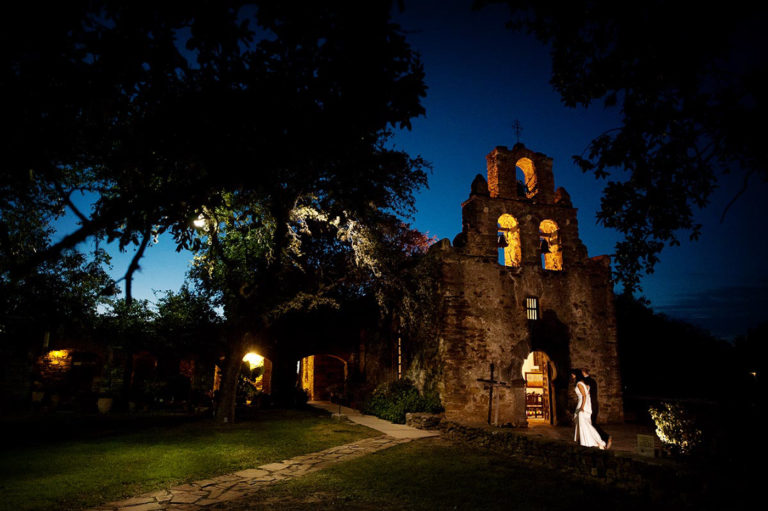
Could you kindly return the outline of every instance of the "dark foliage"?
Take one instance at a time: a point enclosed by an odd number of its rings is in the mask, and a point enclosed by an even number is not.
[[[405,414],[412,412],[422,412],[437,413],[443,410],[438,396],[433,394],[421,395],[414,385],[407,378],[380,385],[375,389],[364,404],[362,411],[392,422],[401,424],[405,423]]]
[[[741,447],[746,439],[755,439],[762,434],[762,417],[765,413],[765,387],[763,379],[766,362],[766,338],[767,324],[762,324],[731,344],[689,324],[655,313],[641,300],[622,295],[617,298],[616,305],[619,355],[623,382],[625,410],[641,421],[649,420],[648,413],[650,405],[657,408],[665,402],[680,408],[702,434],[698,455],[720,459],[724,463],[732,463],[740,467],[749,454]]]
[[[652,272],[664,245],[678,245],[682,232],[697,240],[701,226],[695,222],[695,211],[705,206],[719,180],[735,179],[744,184],[735,199],[747,188],[750,178],[768,180],[768,161],[763,146],[764,130],[760,129],[766,117],[766,92],[768,88],[768,60],[766,52],[757,49],[768,47],[768,36],[764,28],[768,12],[762,5],[740,1],[721,8],[699,8],[687,2],[646,1],[629,4],[604,0],[586,0],[564,3],[549,3],[524,0],[479,1],[475,4],[506,3],[512,16],[507,26],[529,32],[552,49],[552,84],[567,107],[590,106],[596,102],[620,109],[622,125],[598,135],[582,154],[573,157],[582,170],[608,179],[597,221],[620,232],[624,238],[616,247],[617,278],[628,292],[638,289],[640,273]]]
[[[733,346],[692,325],[656,313],[641,300],[622,295],[616,299],[619,356],[625,393],[630,396],[651,396],[661,398],[695,398],[711,400],[719,400],[727,394],[739,371]]]
[[[26,203],[23,208],[12,210],[0,210],[0,222],[3,228],[3,237],[0,243],[0,343],[3,348],[42,348],[43,344],[91,334],[96,319],[98,306],[105,303],[114,291],[114,283],[105,270],[111,260],[105,251],[97,249],[89,255],[70,249],[63,250],[56,259],[44,262],[23,275],[12,275],[7,269],[14,263],[28,260],[49,247],[53,232],[42,212],[30,209]]]
[[[20,273],[89,237],[101,236],[140,248],[126,275],[128,298],[131,278],[151,237],[169,231],[181,248],[200,248],[189,223],[204,210],[225,204],[228,192],[238,192],[241,202],[260,202],[281,223],[300,195],[314,195],[350,211],[364,211],[372,206],[406,210],[412,207],[412,190],[426,182],[419,163],[400,152],[384,148],[382,142],[391,126],[409,127],[411,117],[424,113],[419,101],[425,90],[421,65],[389,18],[390,2],[326,4],[301,2],[179,1],[156,3],[103,0],[73,3],[12,4],[2,18],[2,108],[9,135],[1,140],[4,162],[0,168],[3,210],[28,204],[56,215],[67,206],[81,218],[81,226],[58,243],[13,269]],[[69,198],[80,190],[93,191],[98,197],[92,212],[77,211]]]
[[[764,407],[767,401],[768,403],[765,379],[768,366],[768,322],[764,322],[748,331],[746,335],[735,338],[736,361],[740,370],[740,387],[744,389],[749,402],[759,404]]]

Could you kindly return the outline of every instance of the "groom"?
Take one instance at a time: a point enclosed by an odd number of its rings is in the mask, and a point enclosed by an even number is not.
[[[581,371],[584,378],[584,382],[589,388],[590,399],[592,408],[591,422],[599,434],[601,438],[606,444],[606,449],[610,449],[612,442],[612,437],[601,428],[597,423],[599,408],[599,404],[597,394],[597,382],[590,375],[589,368],[583,368]]]

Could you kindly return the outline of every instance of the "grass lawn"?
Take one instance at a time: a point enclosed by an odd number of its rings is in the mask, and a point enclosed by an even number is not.
[[[452,445],[441,439],[426,439],[402,445],[334,466],[297,479],[278,484],[261,492],[252,499],[217,508],[228,511],[261,510],[306,510],[329,509],[392,510],[574,510],[618,509],[622,510],[659,509],[644,498],[621,491],[575,480],[547,469],[524,464],[511,459],[457,445]]]
[[[357,425],[330,420],[327,416],[310,411],[267,410],[260,413],[256,419],[221,427],[207,419],[167,427],[155,427],[133,432],[123,432],[99,438],[71,440],[13,447],[13,438],[6,437],[0,458],[0,510],[45,510],[78,509],[189,481],[193,481],[260,465],[350,442],[379,433]]]

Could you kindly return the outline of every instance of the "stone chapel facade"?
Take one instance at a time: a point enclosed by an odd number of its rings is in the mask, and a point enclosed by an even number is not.
[[[569,382],[569,368],[588,367],[599,385],[600,423],[624,420],[616,341],[616,328],[609,256],[590,257],[578,234],[577,215],[567,192],[562,188],[555,189],[551,158],[518,144],[511,149],[496,147],[487,157],[488,180],[479,174],[472,184],[470,196],[462,205],[463,227],[451,245],[447,238],[431,247],[440,264],[442,311],[438,337],[440,370],[437,383],[447,418],[458,422],[524,426],[533,421],[555,424],[568,422],[575,406],[575,394]],[[493,400],[489,408],[489,380],[493,363]]]

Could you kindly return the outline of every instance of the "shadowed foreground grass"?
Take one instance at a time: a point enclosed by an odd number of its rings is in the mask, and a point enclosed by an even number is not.
[[[42,444],[14,447],[7,437],[0,458],[0,510],[44,510],[77,509],[191,481],[249,468],[346,443],[379,433],[363,427],[331,420],[314,412],[269,410],[260,413],[256,419],[222,427],[207,419],[169,427],[158,427],[88,440],[72,440],[56,443],[49,440]]]
[[[520,463],[511,459],[449,443],[440,439],[425,439],[402,445],[334,466],[298,479],[278,484],[261,492],[252,499],[220,506],[214,509],[230,511],[261,510],[306,510],[329,509],[385,510],[545,510],[606,509],[639,510],[653,507],[646,498],[615,489],[578,481],[544,468]]]

